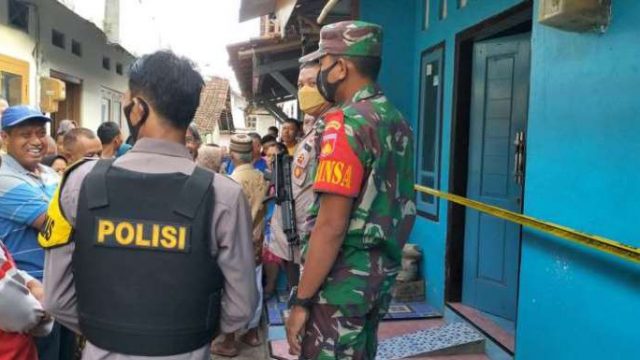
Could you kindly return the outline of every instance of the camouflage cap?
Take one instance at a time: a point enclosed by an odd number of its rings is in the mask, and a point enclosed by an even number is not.
[[[326,25],[321,29],[319,46],[318,50],[300,58],[300,63],[304,63],[316,60],[326,55],[366,56],[367,57],[380,57],[381,53],[383,34],[382,27],[378,25],[361,21],[345,21]]]

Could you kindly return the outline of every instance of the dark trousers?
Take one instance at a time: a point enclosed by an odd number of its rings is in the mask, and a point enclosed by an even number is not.
[[[73,360],[76,345],[74,333],[58,323],[55,322],[51,333],[47,337],[35,338],[38,352],[39,360]]]

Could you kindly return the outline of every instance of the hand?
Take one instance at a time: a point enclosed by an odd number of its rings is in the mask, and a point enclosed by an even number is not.
[[[26,283],[26,285],[30,292],[38,301],[43,307],[44,305],[44,289],[41,283],[37,280],[32,280]]]
[[[299,356],[301,352],[301,341],[304,330],[309,317],[309,311],[301,306],[292,306],[286,325],[286,332],[289,345],[289,354]]]

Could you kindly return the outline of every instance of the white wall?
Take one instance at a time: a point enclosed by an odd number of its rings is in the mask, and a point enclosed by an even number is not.
[[[107,44],[105,35],[93,24],[77,15],[63,5],[54,0],[36,0],[37,11],[31,11],[30,32],[31,38],[25,34],[7,26],[7,0],[0,0],[0,54],[30,62],[30,102],[34,105],[39,104],[39,95],[38,78],[49,77],[53,70],[78,78],[82,80],[81,111],[81,119],[73,119],[79,120],[82,126],[96,130],[101,121],[101,89],[105,88],[123,94],[127,88],[126,73],[130,64],[134,61],[133,56],[115,46]],[[51,45],[51,32],[53,28],[65,34],[65,50]],[[34,40],[38,31],[37,20],[38,14],[40,19],[40,60],[37,64],[32,54],[35,44]],[[82,47],[82,57],[71,54],[71,39],[79,41]],[[103,55],[111,58],[111,70],[105,70],[102,66]],[[116,63],[123,64],[123,75],[116,74]]]
[[[262,136],[266,135],[268,131],[268,128],[272,126],[277,126],[277,122],[276,120],[272,115],[268,114],[252,114],[254,115],[251,115],[256,117],[256,129],[255,131]]]
[[[29,34],[15,28],[8,26],[8,0],[0,0],[0,54],[20,60],[24,61],[29,63],[29,70],[30,74],[29,81],[29,99],[32,104],[36,104],[36,79],[35,75],[36,69],[36,63],[32,53],[35,46],[35,42],[31,34],[35,34],[36,29],[34,12],[30,13],[29,25],[30,25]]]
[[[42,49],[41,76],[50,76],[50,69],[82,79],[81,125],[95,131],[101,122],[101,89],[105,88],[123,94],[127,88],[127,82],[126,71],[134,59],[131,55],[112,45],[107,45],[106,37],[94,24],[79,17],[70,10],[55,1],[49,0],[41,0],[42,6],[41,13],[47,16],[41,16],[41,43]],[[66,50],[51,45],[51,29],[55,29],[65,34]],[[79,41],[82,45],[82,58],[71,53],[71,39]],[[102,66],[102,60],[104,56],[111,58],[111,70],[105,70]],[[123,64],[123,75],[116,74],[116,63]]]
[[[153,12],[153,6],[149,6],[148,3],[158,0],[119,0],[119,32],[117,35],[119,42],[132,53],[139,56],[152,51],[158,48],[166,47],[162,40],[161,33]],[[104,31],[105,7],[106,0],[59,0],[79,15],[92,22]]]

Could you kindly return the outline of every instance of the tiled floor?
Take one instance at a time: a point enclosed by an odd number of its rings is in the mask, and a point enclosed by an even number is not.
[[[515,340],[514,336],[515,330],[515,326],[506,326],[507,330],[501,326],[505,326],[502,321],[497,323],[492,318],[488,317],[483,313],[475,309],[460,303],[449,303],[448,305],[462,315],[483,331],[490,335],[494,339],[512,352],[515,350]]]
[[[381,323],[378,334],[380,341],[394,337],[412,333],[416,331],[441,327],[445,323],[440,319],[430,319],[428,320],[387,321]],[[295,359],[288,354],[288,345],[285,339],[284,327],[272,326],[269,330],[269,337],[272,341],[273,353],[280,359]],[[414,359],[435,360],[489,360],[485,355],[451,355],[447,356],[419,357]]]
[[[440,319],[429,319],[427,320],[417,320],[395,321],[386,321],[381,323],[378,332],[378,340],[381,341],[389,338],[414,332],[420,330],[438,327],[445,323]]]
[[[269,350],[269,340],[277,340],[273,344],[275,353],[280,355],[285,359],[294,359],[288,355],[288,345],[286,344],[284,326],[272,326],[267,329],[266,324],[261,331],[261,339],[264,339],[263,344],[257,347],[252,348],[242,344],[240,348],[240,355],[231,359],[244,360],[259,360],[270,359]],[[385,321],[381,323],[379,330],[379,340],[384,340],[392,337],[411,333],[420,330],[439,327],[445,323],[440,319],[429,319],[427,320]],[[469,354],[467,355],[458,355],[419,357],[411,359],[426,360],[490,360],[485,355]],[[218,360],[230,359],[214,355],[211,359]]]
[[[461,355],[452,355],[436,356],[418,357],[414,357],[410,359],[414,360],[490,360],[486,355],[482,354],[465,354]]]
[[[407,358],[423,354],[436,353],[442,354],[443,351],[468,354],[471,353],[481,352],[484,347],[482,335],[471,326],[461,322],[454,322],[437,328],[421,329],[415,332],[408,334],[404,334],[380,341],[377,357],[381,359],[398,359]]]

